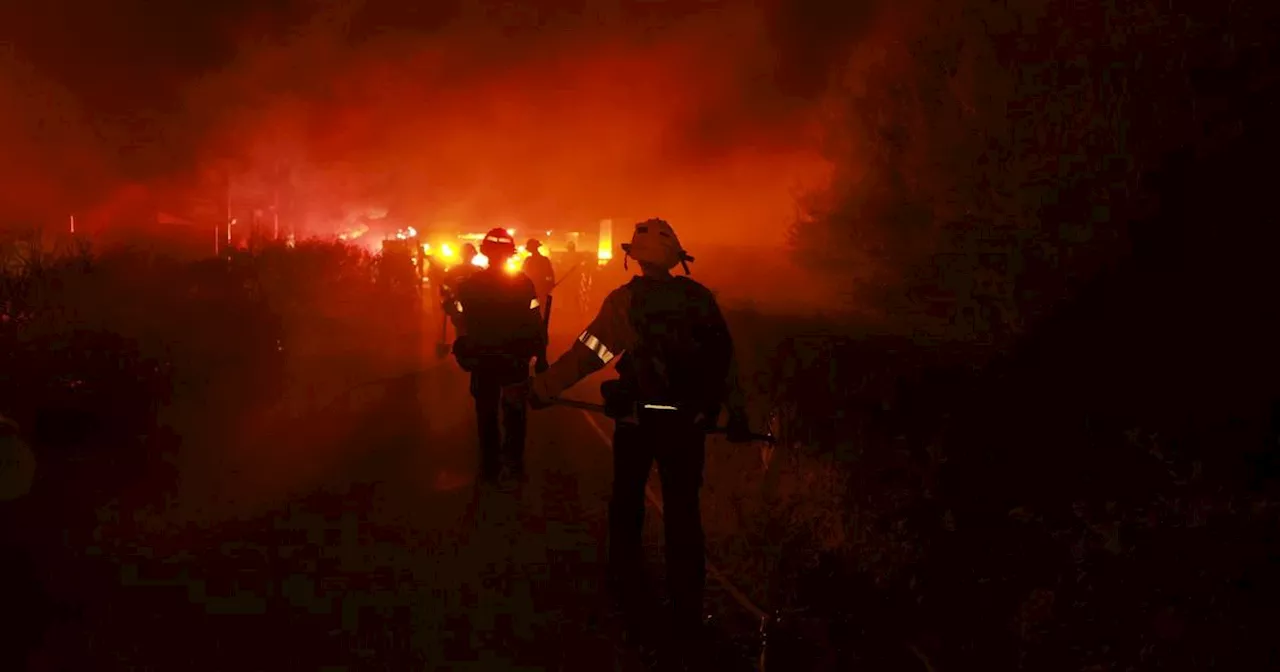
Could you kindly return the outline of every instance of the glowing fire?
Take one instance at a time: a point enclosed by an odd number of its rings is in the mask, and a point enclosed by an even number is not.
[[[599,265],[606,265],[612,258],[612,231],[613,225],[611,219],[606,219],[600,221],[600,231],[597,255]]]
[[[504,265],[504,270],[508,273],[513,274],[521,272],[522,268],[523,256],[517,254],[507,259]],[[489,259],[485,255],[478,253],[472,260],[472,264],[481,268],[489,268]]]
[[[369,227],[362,224],[339,235],[337,239],[344,241],[350,241],[361,237],[369,231]]]
[[[435,263],[447,268],[461,262],[461,249],[459,245],[464,242],[477,243],[483,241],[485,234],[477,233],[462,233],[454,237],[449,237],[444,240],[438,238],[433,242],[422,242],[421,249],[427,255],[435,257]],[[532,254],[522,246],[516,249],[515,254],[508,258],[504,266],[504,271],[513,275],[522,272],[524,260]],[[488,268],[489,260],[485,255],[477,253],[469,263],[480,268]],[[412,226],[398,232],[396,237],[400,239],[413,239],[418,233]],[[507,229],[509,234],[514,235],[517,229]]]

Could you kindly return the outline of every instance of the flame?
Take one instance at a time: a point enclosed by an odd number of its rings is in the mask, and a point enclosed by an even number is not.
[[[441,255],[447,259],[455,256],[456,252],[453,247],[447,243],[443,243],[441,246]]]
[[[518,256],[512,256],[507,259],[504,265],[504,271],[511,274],[519,273],[522,269],[522,258]],[[490,259],[481,253],[478,253],[472,260],[472,264],[481,268],[489,268]]]
[[[513,256],[509,258],[505,269],[512,274],[522,272],[524,261],[533,254],[525,247],[520,247]]]
[[[344,241],[350,241],[359,238],[369,231],[369,227],[367,225],[361,224],[340,234],[337,239]]]
[[[612,258],[612,232],[613,224],[611,219],[605,219],[600,221],[600,231],[597,254],[598,264],[602,266],[607,264]]]

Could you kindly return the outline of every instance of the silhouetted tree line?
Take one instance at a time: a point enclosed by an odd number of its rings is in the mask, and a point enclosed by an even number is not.
[[[270,414],[280,406],[291,382],[286,362],[305,334],[323,333],[349,350],[377,348],[370,315],[410,324],[418,307],[411,291],[379,281],[386,273],[376,256],[342,245],[306,241],[291,249],[282,245],[196,262],[181,262],[144,251],[123,249],[94,254],[83,248],[72,254],[10,255],[8,269],[0,278],[0,411],[17,421],[30,436],[42,460],[108,453],[116,460],[157,460],[177,445],[154,450],[145,446],[158,433],[172,443],[179,434],[216,435],[240,423],[240,414]],[[172,407],[201,409],[185,416],[186,427],[161,428],[161,410]],[[121,469],[121,477],[137,469]]]
[[[1276,536],[1280,454],[1277,343],[1273,162],[1280,149],[1274,9],[1262,3],[1047,3],[970,10],[920,30],[921,40],[899,44],[849,106],[849,133],[875,149],[865,177],[846,176],[797,226],[797,248],[833,269],[863,263],[862,276],[841,275],[857,301],[870,303],[904,335],[854,338],[849,327],[829,324],[800,339],[774,326],[776,393],[799,449],[838,464],[846,484],[839,507],[860,512],[841,547],[812,557],[790,585],[789,601],[810,607],[811,629],[825,630],[838,659],[889,669],[921,669],[905,640],[941,669],[1262,669],[1280,661],[1267,624],[1277,620]],[[1003,303],[976,295],[986,254],[1003,254],[993,278],[1010,286]],[[979,329],[955,329],[967,306],[1014,327],[996,334],[993,318]],[[1017,22],[1032,19],[1035,5],[1041,29],[1029,34]],[[863,167],[852,153],[841,156],[850,173]]]

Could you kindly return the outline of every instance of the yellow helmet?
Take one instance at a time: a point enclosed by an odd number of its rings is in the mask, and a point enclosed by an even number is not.
[[[669,270],[677,265],[683,265],[687,274],[688,270],[688,263],[695,259],[684,251],[673,229],[667,221],[657,218],[652,218],[636,224],[630,243],[623,243],[621,247],[627,257],[633,258],[640,262],[653,264]]]

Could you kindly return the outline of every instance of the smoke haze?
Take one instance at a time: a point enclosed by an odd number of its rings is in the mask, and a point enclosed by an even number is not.
[[[51,47],[18,40],[13,63],[73,83],[70,106],[90,104],[96,114],[66,124],[63,146],[80,164],[103,164],[90,181],[105,195],[142,181],[163,202],[203,189],[230,165],[238,174],[237,188],[250,198],[286,181],[295,192],[307,228],[322,234],[344,208],[381,208],[426,226],[433,222],[528,222],[540,229],[560,224],[666,216],[689,242],[783,244],[798,194],[824,185],[831,168],[820,153],[822,98],[843,46],[866,22],[869,9],[829,10],[818,4],[544,2],[529,10],[491,2],[433,3],[430,10],[372,1],[193,10],[181,16],[144,18],[125,9],[111,16],[90,8],[64,27],[30,12],[21,16],[30,32],[60,36]],[[118,47],[100,33],[109,29],[151,43],[93,65],[94,53]],[[66,158],[49,153],[45,167],[20,171],[52,185],[64,181]],[[30,199],[28,188],[15,189],[10,175],[4,204]],[[26,95],[5,96],[11,108],[38,105]],[[98,37],[76,40],[96,18]],[[46,189],[44,201],[68,195]]]

